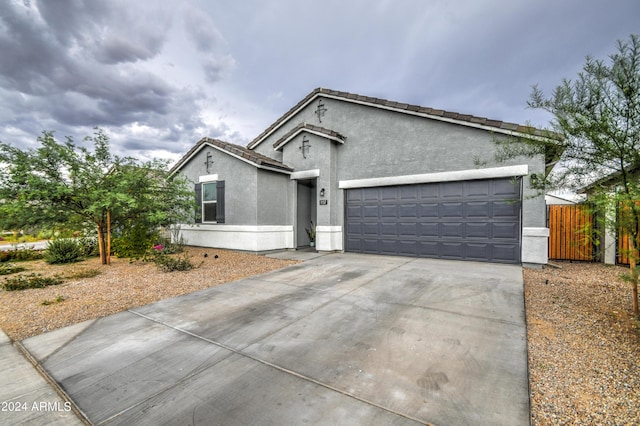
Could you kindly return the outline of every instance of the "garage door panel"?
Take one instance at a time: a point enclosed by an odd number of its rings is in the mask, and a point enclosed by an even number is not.
[[[454,218],[461,219],[463,216],[463,202],[445,202],[440,205],[440,218]]]
[[[439,237],[439,223],[435,222],[423,222],[418,224],[418,234],[417,232],[418,237]]]
[[[466,212],[465,217],[477,219],[478,218],[487,218],[491,217],[492,213],[492,206],[491,202],[487,201],[477,201],[473,202],[466,203]]]
[[[419,194],[418,186],[414,185],[410,185],[412,186],[404,186],[400,188],[400,200],[403,201],[409,201],[418,200],[418,192]]]
[[[361,236],[363,231],[364,223],[358,222],[348,222],[346,228],[348,237],[349,236]]]
[[[493,238],[498,239],[505,239],[514,240],[518,239],[519,233],[519,227],[516,223],[502,222],[492,223],[492,230]]]
[[[398,208],[398,216],[401,218],[414,218],[418,217],[418,208],[417,204],[401,204]]]
[[[363,202],[377,202],[379,199],[379,192],[378,188],[363,188],[362,190],[361,188],[362,194],[361,198]]]
[[[464,196],[463,183],[461,182],[445,182],[440,184],[440,198],[460,198]]]
[[[362,224],[362,235],[366,237],[379,235],[380,231],[379,230],[379,224],[376,222],[366,222]]]
[[[405,256],[415,256],[419,253],[418,250],[418,242],[414,240],[407,241],[399,241],[398,246],[398,254]]]
[[[418,223],[414,222],[398,222],[397,232],[398,236],[403,237],[415,237],[418,233]]]
[[[362,217],[367,218],[378,218],[379,216],[379,209],[377,205],[364,205],[362,208]]]
[[[497,179],[492,181],[493,187],[493,195],[497,196],[501,198],[505,198],[520,199],[520,187],[519,183],[511,179]]]
[[[466,222],[465,225],[465,236],[468,238],[479,238],[490,239],[492,236],[492,228],[491,223],[483,222]]]
[[[352,218],[355,219],[359,219],[362,215],[362,207],[358,205],[348,205],[346,211],[347,220],[348,219]]]
[[[395,220],[397,217],[398,206],[394,204],[384,204],[380,206],[379,205],[380,217],[382,219],[391,219]]]
[[[379,188],[379,199],[382,201],[396,201],[399,197],[398,190],[394,187],[383,187]]]
[[[446,238],[449,237],[461,238],[464,237],[464,227],[463,223],[459,222],[453,223],[441,223],[441,235]]]
[[[436,203],[421,203],[419,206],[419,218],[439,218],[439,205]]]
[[[484,180],[479,180],[475,181],[469,181],[464,187],[464,197],[472,197],[487,198],[491,193],[491,182]]]
[[[521,231],[520,216],[521,212],[520,183],[508,178],[458,182],[448,182],[347,190],[346,205],[347,235],[345,239],[347,251],[452,259],[515,263],[520,263]]]
[[[493,246],[493,255],[491,261],[505,263],[513,263],[513,258],[517,256],[519,257],[520,246],[517,244],[510,244],[502,245],[498,244]]]
[[[363,193],[362,189],[354,189],[347,191],[347,202],[351,203],[352,202],[361,202]]]
[[[439,251],[439,243],[435,241],[418,241],[418,252],[420,256],[425,257],[430,257],[437,258]]]
[[[492,203],[493,211],[493,217],[518,217],[520,210],[520,203],[511,201],[495,201]]]
[[[491,246],[487,243],[467,243],[466,246],[466,258],[469,260],[476,260],[481,261],[491,257]]]
[[[397,236],[398,233],[397,228],[397,223],[387,223],[385,222],[380,224],[380,235],[384,237],[391,236]]]

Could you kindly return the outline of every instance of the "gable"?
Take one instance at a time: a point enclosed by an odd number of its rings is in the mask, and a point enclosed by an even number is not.
[[[554,138],[552,133],[527,126],[480,117],[404,103],[321,88],[317,88],[308,95],[292,108],[279,118],[255,139],[247,145],[247,148],[253,150],[282,128],[286,126],[289,121],[294,120],[296,115],[313,103],[318,101],[317,113],[320,122],[322,111],[321,99],[333,99],[378,109],[390,111],[458,125],[517,137]]]
[[[207,147],[212,148],[224,154],[253,166],[257,168],[287,174],[291,173],[293,169],[274,159],[251,150],[244,147],[215,139],[204,137],[182,157],[170,170],[170,175],[174,174],[184,167],[200,152]]]

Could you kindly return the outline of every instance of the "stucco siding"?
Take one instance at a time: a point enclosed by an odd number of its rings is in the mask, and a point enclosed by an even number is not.
[[[257,225],[292,225],[289,221],[289,211],[291,204],[289,188],[289,176],[283,174],[262,170],[258,170],[257,175]]]
[[[192,158],[190,162],[181,169],[181,174],[194,183],[198,183],[200,176],[217,175],[219,180],[225,180],[225,225],[257,225],[257,193],[258,169],[253,166],[210,147],[205,147]],[[213,162],[207,171],[206,163],[208,153],[212,154],[210,158]]]

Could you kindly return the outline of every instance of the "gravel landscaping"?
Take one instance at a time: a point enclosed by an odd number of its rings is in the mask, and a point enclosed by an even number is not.
[[[598,424],[603,425],[640,425],[640,323],[631,316],[631,287],[619,277],[629,269],[588,263],[559,263],[557,267],[524,270],[526,311],[528,335],[532,425]],[[44,288],[9,292],[0,289],[0,328],[15,341],[89,319],[105,316],[130,308],[291,265],[297,262],[225,250],[189,247],[187,252],[198,268],[184,272],[163,273],[152,263],[114,258],[111,266],[101,266],[97,258],[69,265],[48,265],[42,261],[20,263],[30,269],[20,274],[40,272],[47,276],[60,275],[67,277],[63,284]]]
[[[109,266],[101,265],[98,258],[65,265],[48,265],[43,260],[16,264],[29,268],[20,274],[41,273],[45,276],[60,275],[67,277],[89,275],[96,270],[100,273],[96,277],[65,280],[64,284],[45,288],[16,291],[0,291],[0,328],[13,340],[19,340],[86,320],[105,316],[153,302],[281,268],[298,262],[294,261],[274,259],[252,254],[226,250],[189,247],[186,251],[196,267],[189,271],[161,272],[153,262],[132,261],[113,257]],[[5,280],[0,276],[0,283]]]
[[[528,337],[532,425],[596,424],[601,425],[640,425],[640,323],[631,316],[631,287],[620,278],[629,268],[586,263],[561,263],[559,268],[548,267],[541,270],[524,269]]]

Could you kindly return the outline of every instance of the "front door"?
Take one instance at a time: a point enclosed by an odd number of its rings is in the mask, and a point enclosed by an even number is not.
[[[296,248],[310,247],[310,239],[307,231],[316,226],[316,178],[311,179],[297,180],[297,200],[296,223]]]

